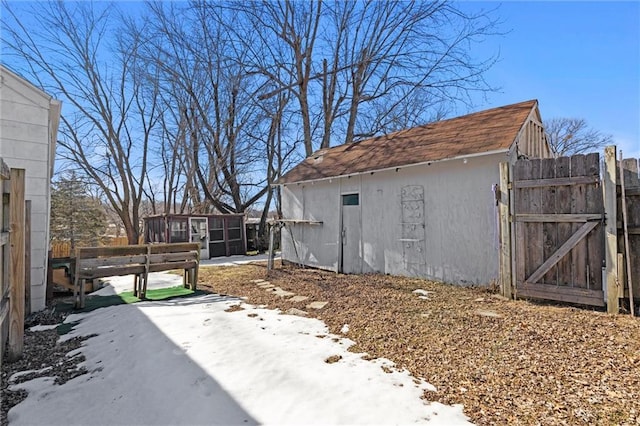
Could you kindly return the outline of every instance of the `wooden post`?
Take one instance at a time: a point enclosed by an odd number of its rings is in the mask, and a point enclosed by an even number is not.
[[[269,239],[268,258],[267,271],[271,271],[273,269],[274,249],[274,230],[275,224],[271,224],[270,226],[269,224]]]
[[[192,273],[192,278],[193,280],[191,285],[191,289],[192,291],[196,291],[198,278],[200,259],[201,261],[200,251],[200,247],[197,248],[196,262],[196,266],[194,269]]]
[[[617,252],[616,195],[616,146],[609,146],[605,148],[604,174],[603,175],[604,207],[606,223],[605,230],[605,251],[606,273],[606,291],[607,313],[616,314],[619,312],[619,301],[618,297],[619,289],[619,283],[617,273]]]
[[[53,290],[54,286],[53,279],[52,254],[52,250],[48,250],[48,256],[47,266],[46,289],[46,303],[49,304],[53,299]]]
[[[11,169],[10,188],[10,259],[10,306],[8,352],[8,361],[16,361],[22,357],[24,340],[25,260],[25,169]]]
[[[500,176],[498,205],[499,209],[500,237],[500,282],[501,294],[505,297],[512,298],[512,282],[511,259],[511,227],[509,219],[510,213],[510,207],[509,187],[509,162],[501,162],[499,166]]]
[[[25,203],[25,315],[31,314],[31,242],[31,200],[26,200]]]

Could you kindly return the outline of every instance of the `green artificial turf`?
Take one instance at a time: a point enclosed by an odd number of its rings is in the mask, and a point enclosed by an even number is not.
[[[82,309],[75,309],[73,300],[59,301],[56,305],[56,310],[63,312],[76,313],[89,312],[99,308],[123,304],[128,304],[140,302],[142,300],[133,295],[133,291],[129,291],[118,294],[106,296],[94,296],[88,295],[85,300],[85,307]],[[205,293],[200,290],[193,291],[182,286],[157,289],[149,289],[146,293],[146,300],[156,301],[193,296]],[[60,325],[57,330],[59,335],[68,333],[76,323],[66,323]]]

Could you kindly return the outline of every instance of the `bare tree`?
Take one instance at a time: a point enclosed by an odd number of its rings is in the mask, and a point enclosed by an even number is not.
[[[157,119],[155,97],[142,92],[139,77],[132,72],[136,58],[135,53],[143,39],[107,38],[107,34],[118,34],[113,25],[113,9],[108,5],[99,6],[93,3],[75,3],[51,2],[30,5],[29,15],[23,14],[22,18],[33,20],[25,24],[6,2],[2,6],[14,25],[4,25],[6,53],[25,64],[22,70],[47,91],[62,98],[64,105],[61,123],[58,155],[72,163],[98,186],[122,222],[130,244],[137,244],[140,233],[139,211],[143,195],[143,187],[146,176],[151,134]]]
[[[137,53],[142,60],[162,70],[161,84],[164,99],[173,111],[179,111],[179,119],[175,120],[177,138],[183,141],[187,154],[188,172],[193,171],[194,180],[188,179],[189,197],[195,203],[208,203],[220,212],[242,212],[271,190],[265,160],[269,157],[267,140],[255,135],[268,135],[269,117],[257,102],[257,91],[263,81],[246,72],[244,53],[227,35],[234,22],[234,17],[218,5],[194,1],[188,6],[158,3],[152,3],[150,20],[153,27],[153,41]]]
[[[298,102],[299,123],[306,156],[310,155],[315,149],[328,147],[333,139],[343,143],[427,121],[451,105],[460,102],[471,104],[471,92],[493,90],[483,79],[484,73],[496,59],[475,60],[470,54],[472,44],[495,33],[497,23],[490,12],[469,13],[446,1],[422,2],[391,1],[385,2],[316,2],[266,1],[232,5],[235,11],[245,16],[249,25],[232,29],[238,34],[238,40],[252,40],[244,46],[249,55],[248,69],[268,78],[277,88],[262,95],[263,100],[281,90],[288,90]],[[258,41],[250,37],[241,28],[257,29]]]
[[[589,127],[585,119],[577,118],[566,118],[554,118],[544,121],[544,126],[552,149],[557,155],[562,156],[591,152],[599,150],[605,146],[612,143],[612,136]]]

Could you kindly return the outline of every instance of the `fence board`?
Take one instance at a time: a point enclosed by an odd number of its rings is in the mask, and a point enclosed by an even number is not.
[[[554,252],[557,246],[557,223],[551,222],[544,222],[542,225],[543,241],[543,258],[548,259]],[[556,206],[556,189],[550,190],[547,188],[541,188],[542,193],[541,198],[541,210],[543,214],[555,214]],[[541,174],[541,181],[548,181],[555,178],[555,158],[542,159]],[[544,282],[554,285],[557,284],[558,267],[554,264],[543,277]]]
[[[524,282],[525,278],[525,258],[524,254],[527,248],[526,243],[526,226],[516,226],[516,237],[515,241],[516,245],[516,269],[515,267],[516,282]],[[526,189],[516,189],[514,192],[514,207],[516,215],[524,212],[529,204],[529,191]],[[514,180],[527,180],[531,178],[531,162],[528,160],[520,160],[514,170]]]
[[[628,233],[631,277],[634,293],[636,300],[640,294],[640,236],[635,231],[640,225],[640,179],[639,174],[638,159],[631,158],[622,160],[622,165],[624,172],[628,227],[632,232]],[[618,239],[620,243],[619,248],[621,253],[624,253],[623,247],[624,239],[622,235],[622,229],[618,229]],[[628,297],[628,287],[626,281],[624,283],[624,294]]]
[[[582,288],[586,288],[586,264],[587,249],[586,240],[581,240],[571,252],[571,258],[573,275],[571,281],[572,286]],[[586,184],[572,186],[571,193],[571,213],[585,213],[586,207]],[[586,159],[584,155],[576,155],[571,157],[570,172],[572,176],[582,176],[586,174]],[[581,225],[577,224],[572,224],[572,233],[577,232]]]
[[[594,232],[589,233],[586,240],[587,246],[587,288],[601,290],[602,288],[602,271],[604,259],[602,255],[604,252],[604,234],[601,227]],[[603,205],[603,199],[601,185],[586,185],[586,208],[588,213],[597,213],[602,211]],[[600,174],[600,168],[599,155],[596,153],[586,155],[586,174],[591,177],[599,178]]]
[[[570,199],[571,192],[571,188],[567,186],[558,186],[556,190],[556,197],[555,214],[571,214],[571,205],[565,201]],[[565,257],[559,261],[557,266],[558,272],[557,284],[561,286],[566,286],[571,283],[572,269],[572,264],[569,258]],[[570,157],[561,157],[556,160],[556,178],[566,178],[570,177]],[[562,222],[557,224],[557,244],[562,245],[570,238],[572,227],[569,223]]]
[[[528,278],[543,262],[543,243],[542,226],[528,222],[526,226],[527,240],[527,245],[528,255],[525,260],[525,274]],[[529,188],[529,204],[528,208],[529,212],[534,214],[541,213],[542,189],[538,187]],[[530,179],[541,179],[541,159],[531,160]]]

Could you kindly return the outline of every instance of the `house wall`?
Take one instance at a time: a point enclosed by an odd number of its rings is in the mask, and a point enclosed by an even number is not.
[[[51,150],[51,137],[57,130],[57,122],[52,124],[51,115],[59,112],[59,103],[13,74],[0,67],[0,155],[10,168],[25,168],[25,200],[31,200],[31,293],[31,311],[43,310],[46,304],[46,271],[49,236],[50,189],[52,163]]]
[[[508,161],[507,154],[495,154],[433,163],[429,165],[411,166],[389,171],[308,183],[286,185],[282,192],[283,214],[285,219],[322,220],[322,225],[299,224],[288,226],[292,232],[282,231],[282,255],[285,260],[337,271],[340,264],[341,194],[357,192],[360,196],[361,236],[361,273],[374,272],[397,275],[416,276],[464,285],[487,284],[498,277],[498,257],[499,241],[495,198],[492,187],[499,182],[498,162]]]

